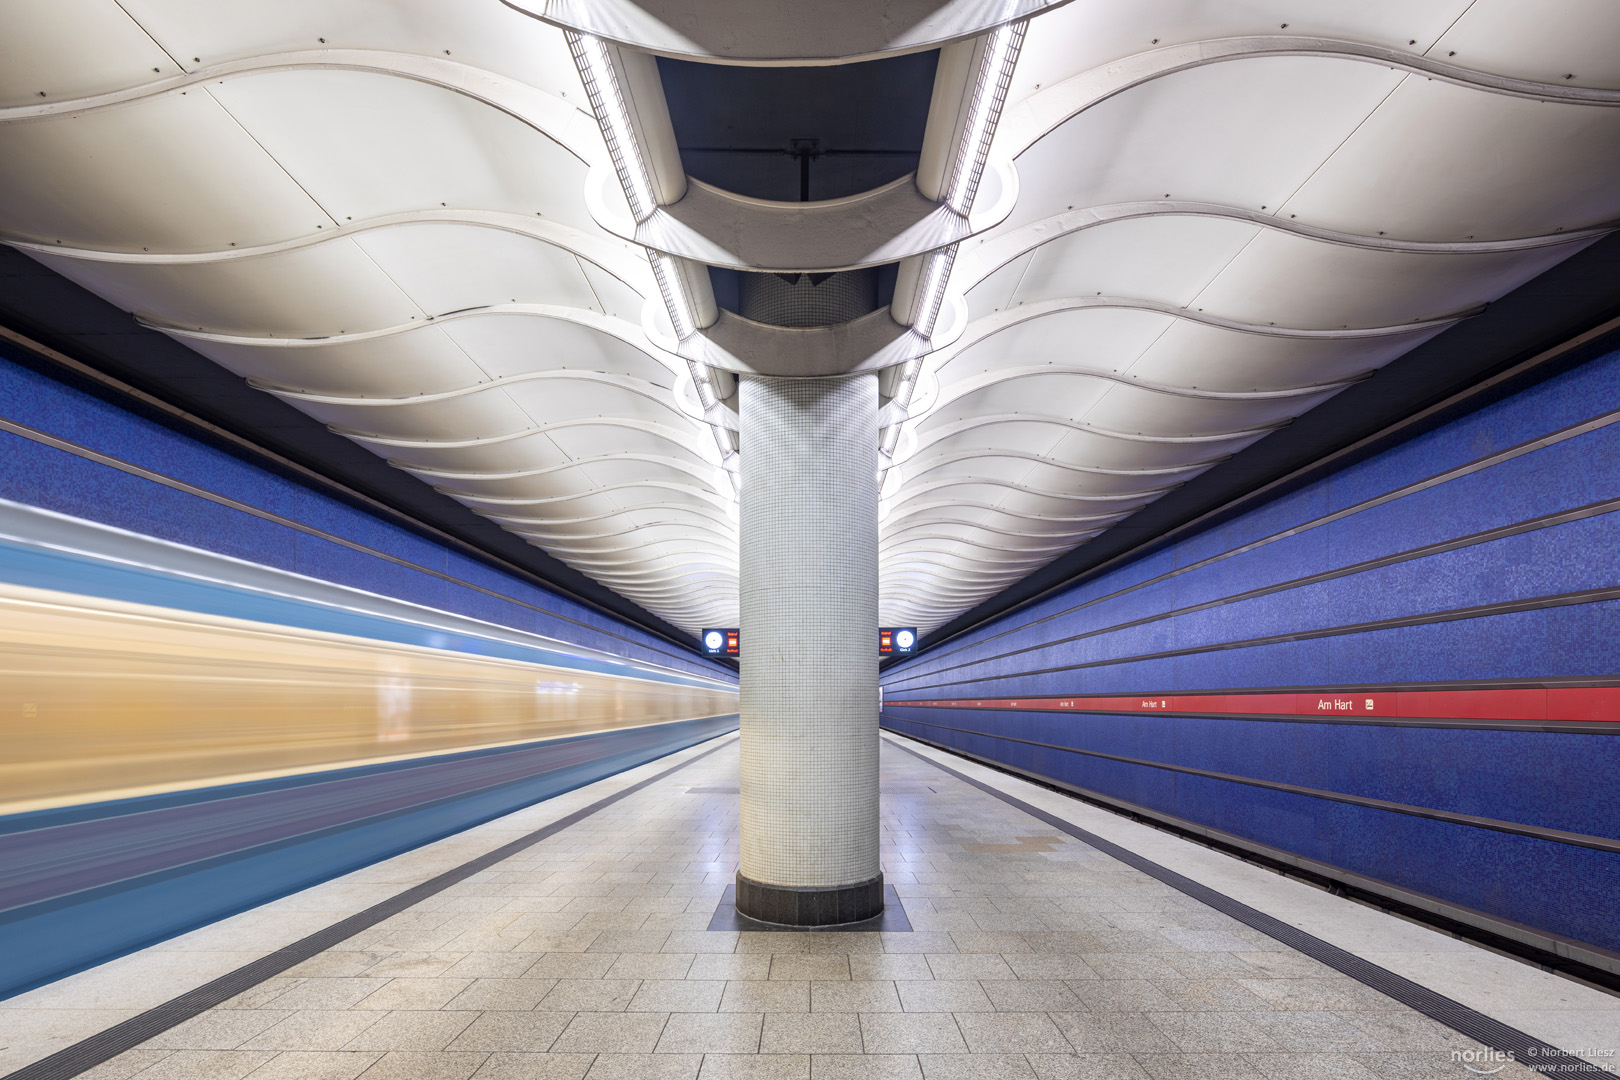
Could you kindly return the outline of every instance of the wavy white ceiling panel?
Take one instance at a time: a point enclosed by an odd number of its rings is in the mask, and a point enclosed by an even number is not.
[[[339,222],[438,207],[456,207],[540,215],[576,228],[595,230],[582,196],[586,165],[556,141],[519,120],[471,97],[413,80],[368,72],[299,70],[230,78],[208,88],[273,156]]]
[[[497,2],[444,2],[440,0],[278,0],[274,4],[193,0],[123,0],[123,5],[163,48],[187,65],[211,64],[274,52],[316,48],[377,50],[443,56],[516,79],[589,109],[562,34]]]
[[[1405,76],[1377,65],[1323,57],[1264,57],[1219,63],[1163,76],[1098,103],[1064,123],[1018,157],[1019,204],[997,233],[1070,209],[1137,200],[1195,200],[1247,208],[1275,208],[1298,189]]]
[[[464,386],[485,376],[483,369],[445,333],[446,326],[427,325],[409,334],[331,344],[321,348],[267,349],[259,346],[187,339],[186,344],[230,370],[262,384],[293,387],[316,393],[386,396],[402,391],[429,393]]]
[[[514,303],[543,303],[606,313],[580,258],[568,249],[515,233],[444,222],[426,222],[359,233],[353,240],[425,310],[435,315],[489,304],[492,298]]]
[[[1139,0],[1127,9],[1104,0],[1080,0],[1042,15],[1023,47],[1009,100],[1020,100],[1079,71],[1135,55],[1155,47],[1225,38],[1286,33],[1348,39],[1420,51],[1434,44],[1473,5],[1471,0],[1358,0],[1354,3],[1326,3],[1303,5],[1286,0]]]
[[[131,264],[42,255],[43,262],[105,298],[152,321],[234,335],[290,337],[334,336],[422,320],[432,312],[419,304],[352,239],[340,237],[320,245],[255,258],[211,262]]]
[[[923,362],[882,490],[883,621],[934,627],[1246,446],[1569,255],[1620,218],[1620,108],[1620,15],[1608,0],[1385,0],[1304,6],[1285,0],[1074,0],[1033,23],[1013,83],[990,175],[1018,181],[1010,217],[962,246],[949,287],[950,344]],[[688,629],[736,620],[736,494],[687,364],[646,337],[664,311],[644,250],[600,229],[586,208],[587,172],[608,162],[561,32],[499,4],[434,0],[123,0],[12,3],[0,49],[0,235],[495,521]]]
[[[116,90],[154,78],[177,75],[182,68],[111,0],[53,0],[51,4],[9,3],[4,6],[5,32],[0,38],[0,66],[7,74],[0,86],[0,107],[35,104],[42,100],[70,98]]]
[[[1531,4],[1520,0],[1474,0],[1436,43],[1430,54],[1452,56],[1457,61],[1485,71],[1548,82],[1568,79],[1575,85],[1610,87],[1620,85],[1620,52],[1614,45],[1620,38],[1620,7],[1606,0],[1539,0]]]
[[[1455,240],[1533,236],[1605,223],[1620,218],[1620,188],[1593,180],[1620,172],[1620,110],[1610,107],[1524,100],[1411,76],[1347,138],[1327,163],[1280,210],[1323,225],[1422,240]]]
[[[1524,251],[1472,254],[1399,254],[1330,245],[1277,233],[1264,233],[1245,246],[1196,297],[1197,304],[1252,323],[1280,317],[1290,325],[1328,327],[1395,325],[1414,316],[1425,318],[1465,311],[1483,301],[1495,299],[1588,245],[1557,245]]]
[[[517,377],[527,372],[567,369],[615,373],[670,387],[676,378],[672,361],[666,361],[653,354],[638,326],[617,320],[588,325],[531,314],[492,314],[445,323],[446,334],[480,359],[481,365],[491,377]],[[640,347],[631,342],[641,337]]]
[[[6,238],[121,251],[209,251],[269,242],[333,227],[334,221],[263,149],[204,88],[197,88],[75,116],[0,124],[0,230]]]
[[[1001,307],[1011,302],[1104,293],[1153,299],[1181,305],[1188,303],[1208,281],[1262,230],[1246,222],[1190,217],[1124,220],[1069,234],[1042,244],[1032,252],[1026,269]]]

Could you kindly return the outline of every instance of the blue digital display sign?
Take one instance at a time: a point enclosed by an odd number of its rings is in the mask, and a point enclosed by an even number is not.
[[[879,628],[879,653],[884,656],[893,655],[910,655],[915,653],[918,641],[917,629],[910,627],[891,627],[889,628]]]
[[[704,654],[711,656],[728,656],[735,657],[740,655],[740,631],[736,628],[707,628],[702,630],[700,640]]]

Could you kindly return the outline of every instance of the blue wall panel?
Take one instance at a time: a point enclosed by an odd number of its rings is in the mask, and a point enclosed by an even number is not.
[[[711,678],[735,680],[735,673],[601,612],[492,567],[418,533],[60,383],[7,359],[7,346],[0,346],[0,416],[203,490],[300,523],[392,558],[377,557],[10,433],[0,432],[0,498],[22,503],[526,631]],[[493,590],[509,601],[481,593],[478,588]],[[398,565],[400,559],[423,569]]]
[[[1560,935],[1620,951],[1620,854],[1006,741],[998,735],[1593,836],[1620,839],[1620,734],[1473,727],[1395,726],[1202,716],[1091,714],[904,706],[904,700],[1155,694],[1324,687],[1522,684],[1558,679],[1596,685],[1620,685],[1620,596],[1602,591],[1620,588],[1620,511],[1552,522],[1543,519],[1620,497],[1620,423],[1600,423],[1577,435],[1564,430],[1620,411],[1620,353],[1610,353],[1347,467],[1221,524],[1158,549],[884,672],[886,725],[904,732]],[[1353,626],[1507,603],[1526,609],[1384,627]],[[1504,526],[1524,526],[1514,535],[1426,554],[1415,550]],[[1310,584],[1297,579],[1339,569],[1343,575]],[[1360,562],[1404,556],[1383,567],[1354,569]],[[1324,635],[1244,645],[1258,637]],[[1581,603],[1546,603],[1570,593]]]

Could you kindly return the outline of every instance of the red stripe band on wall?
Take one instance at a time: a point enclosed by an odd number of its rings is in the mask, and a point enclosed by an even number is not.
[[[927,700],[886,700],[886,707],[974,708],[1117,713],[1153,712],[1298,716],[1327,716],[1417,719],[1460,719],[1567,722],[1620,722],[1620,687],[1493,689],[1489,690],[1401,691],[1346,691],[1135,696],[1041,697]]]

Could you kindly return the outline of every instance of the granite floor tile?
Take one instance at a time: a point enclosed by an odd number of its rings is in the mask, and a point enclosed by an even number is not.
[[[804,981],[850,980],[849,960],[847,955],[833,955],[798,953],[773,955],[769,976],[773,980]]]
[[[1135,1052],[1164,1053],[1179,1052],[1180,1047],[1143,1013],[1119,1012],[1102,1014],[1087,1012],[1083,1013],[1049,1013],[1050,1017],[1077,1053]]]
[[[1219,1051],[1223,1052],[1280,1050],[1276,1042],[1249,1021],[1246,1013],[1189,1012],[1173,1013],[1147,1012],[1149,1020],[1172,1039],[1180,1050],[1187,1052]]]
[[[1039,1012],[1027,1013],[995,1012],[991,1013],[957,1013],[955,1018],[970,1051],[975,1054],[1042,1053],[1061,1053],[1073,1048],[1047,1014]]]
[[[902,981],[895,983],[903,1009],[907,1012],[941,1012],[994,1011],[995,1007],[979,982],[968,980],[930,980],[926,981]],[[993,985],[998,981],[990,980],[988,985]]]
[[[851,955],[849,959],[851,980],[866,981],[928,980],[933,977],[925,955],[917,953],[885,953]]]
[[[1268,1080],[1378,1080],[1377,1075],[1356,1059],[1346,1054],[1319,1053],[1251,1053],[1243,1055],[1245,1060]]]
[[[474,1012],[417,1011],[388,1012],[345,1045],[344,1049],[394,1051],[431,1051],[442,1050],[480,1015]]]
[[[534,1053],[548,1050],[573,1017],[566,1013],[508,1011],[485,1011],[446,1046],[449,1051],[469,1051]]]
[[[656,1047],[659,1053],[749,1054],[759,1052],[763,1016],[757,1013],[671,1013]]]
[[[541,1001],[536,1008],[546,1011],[577,1012],[624,1012],[640,987],[640,980],[574,979],[560,979]]]
[[[480,978],[474,980],[444,1007],[451,1010],[533,1010],[556,985],[557,980],[548,979],[494,978]]]
[[[586,1076],[586,1080],[696,1080],[702,1063],[702,1055],[649,1054],[631,1053],[604,1053],[596,1056]]]
[[[168,1054],[137,1074],[147,1080],[239,1080],[266,1063],[273,1055],[270,1051],[247,1050],[179,1050]]]
[[[668,1017],[664,1014],[644,1013],[581,1012],[574,1015],[568,1026],[553,1044],[553,1050],[566,1053],[649,1054],[654,1050]]]
[[[698,1080],[811,1080],[811,1060],[807,1054],[796,1054],[763,1052],[756,1054],[705,1054]]]
[[[873,1013],[860,1015],[864,1052],[870,1054],[966,1053],[968,1049],[954,1016],[949,1013]]]
[[[924,1080],[1036,1080],[1036,1075],[1023,1054],[974,1054],[922,1054],[919,1058]]]
[[[723,981],[685,980],[678,979],[656,980],[649,979],[643,981],[627,1007],[629,1011],[670,1012],[716,1012],[727,984]]]
[[[383,1055],[379,1052],[345,1051],[327,1052],[289,1051],[280,1053],[249,1074],[256,1080],[352,1080],[363,1073]]]
[[[1132,1060],[1153,1080],[1185,1080],[1189,1077],[1219,1077],[1223,1080],[1266,1080],[1265,1075],[1260,1072],[1241,1055],[1212,1053],[1170,1053],[1138,1053],[1131,1055]]]
[[[806,1013],[810,1011],[810,983],[801,981],[735,980],[727,983],[718,1010],[725,1012]]]
[[[796,1013],[765,1013],[760,1045],[761,1053],[820,1054],[860,1054],[862,1050],[862,1033],[858,1015],[851,1013],[818,1013],[809,1015]]]
[[[728,952],[723,954],[697,954],[685,977],[695,979],[715,979],[761,981],[768,980],[773,953],[736,953]]]
[[[815,981],[810,984],[812,1012],[846,1012],[850,1013],[900,1011],[901,1005],[894,983],[886,980],[868,981]]]
[[[695,956],[689,953],[657,953],[651,954],[625,953],[619,955],[604,977],[611,979],[634,979],[671,980],[687,978]]]
[[[335,1051],[343,1049],[350,1041],[382,1019],[385,1014],[342,1010],[305,1010],[295,1013],[242,1044],[243,1049],[286,1051],[302,1050]]]
[[[490,1054],[474,1075],[474,1080],[583,1080],[596,1059],[596,1055],[584,1054],[537,1053],[508,1053],[498,1052]]]
[[[1038,1080],[1152,1080],[1150,1076],[1132,1056],[1126,1054],[1072,1053],[1064,1054],[1027,1054],[1027,1059]],[[1225,1074],[1217,1071],[1185,1072],[1182,1077],[1210,1076],[1226,1080]]]
[[[258,1010],[217,1010],[201,1014],[148,1040],[144,1045],[154,1049],[177,1050],[234,1050],[295,1013],[285,1010],[262,1009]]]
[[[1021,978],[1015,981],[1003,980],[986,980],[980,985],[996,1011],[1030,1012],[1037,1011],[1081,1011],[1084,1007],[1077,996],[1061,980],[1037,980]]]
[[[363,1080],[467,1080],[477,1072],[487,1058],[488,1054],[411,1051],[387,1052],[362,1075]]]
[[[1001,955],[992,953],[972,954],[928,954],[927,961],[935,979],[947,980],[1016,979],[1016,975]]]
[[[834,1055],[812,1055],[811,1080],[922,1080],[920,1065],[916,1055],[844,1054]]]
[[[384,1011],[441,1009],[471,984],[471,979],[441,978],[395,978],[351,1007],[358,1010],[380,1010]]]

